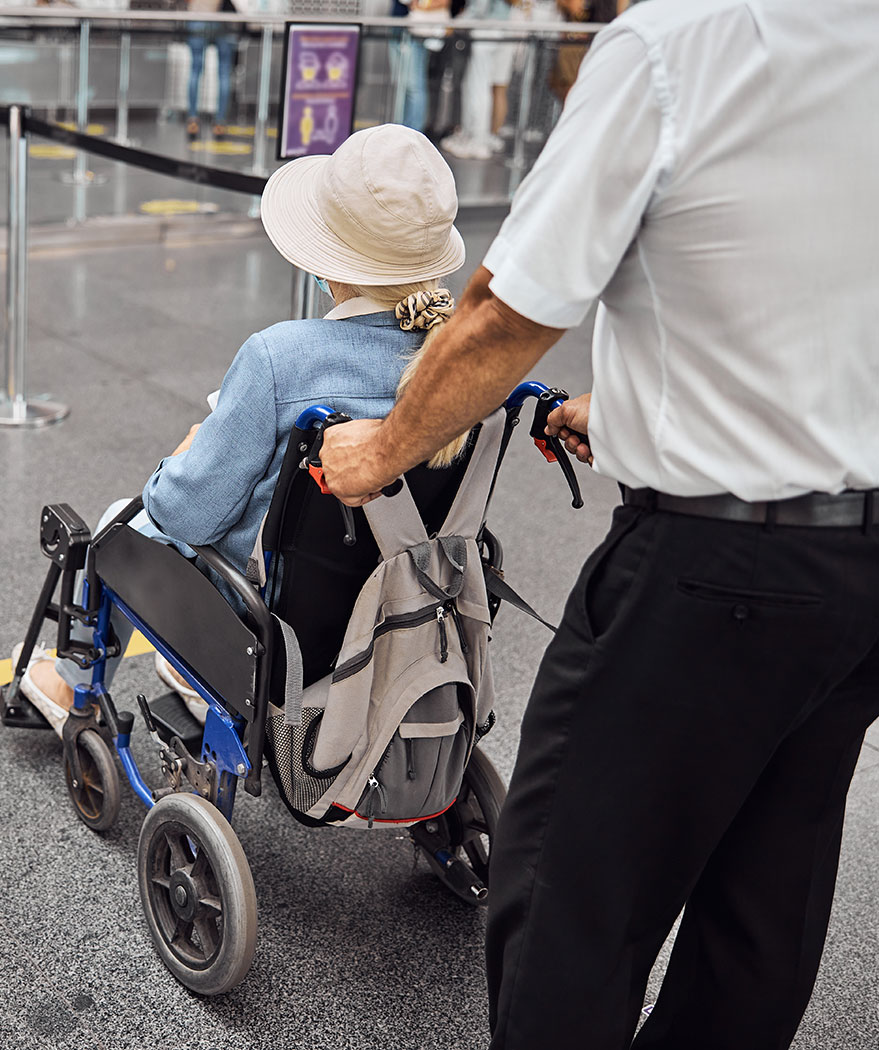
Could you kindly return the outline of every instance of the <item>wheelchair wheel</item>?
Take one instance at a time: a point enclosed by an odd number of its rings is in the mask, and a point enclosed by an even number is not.
[[[441,817],[413,828],[413,838],[424,852],[433,871],[444,885],[469,905],[483,905],[487,903],[491,846],[501,807],[506,795],[506,789],[494,766],[484,753],[475,747],[465,770],[461,790],[455,804]],[[443,864],[438,864],[431,849],[441,841],[447,843],[450,856]],[[482,889],[477,893],[474,888],[481,885]]]
[[[166,967],[182,984],[200,995],[220,995],[238,985],[246,976],[254,954],[257,930],[256,895],[252,875],[242,847],[228,820],[206,800],[193,794],[177,793],[162,798],[146,815],[138,844],[138,872],[141,901],[153,941]]]
[[[75,745],[82,775],[81,780],[76,780],[70,761],[65,757],[64,768],[68,792],[78,817],[92,830],[103,831],[112,826],[118,815],[121,801],[119,775],[110,750],[99,734],[91,729],[86,729],[76,737]]]

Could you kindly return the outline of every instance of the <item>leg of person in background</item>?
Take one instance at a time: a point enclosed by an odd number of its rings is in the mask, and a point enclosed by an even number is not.
[[[186,132],[193,139],[200,131],[198,116],[198,103],[200,83],[204,64],[205,44],[205,23],[192,23],[187,41],[190,52],[190,71],[188,87],[188,111]]]
[[[217,49],[218,69],[218,99],[213,132],[215,138],[220,138],[226,134],[227,130],[226,126],[228,113],[231,79],[237,48],[237,38],[230,34],[222,34],[217,37],[215,44]]]
[[[452,58],[453,41],[451,37],[445,40],[440,50],[431,51],[427,58],[427,108],[424,131],[425,135],[434,142],[444,137],[445,133],[444,129],[448,126],[443,86],[446,71],[450,66]]]
[[[462,115],[460,131],[441,141],[441,148],[454,156],[469,159],[487,159],[492,155],[490,142],[492,99],[491,86],[494,48],[498,47],[495,42],[477,39],[473,39],[470,49],[470,56],[462,87],[461,111]]]
[[[499,133],[506,122],[508,111],[508,88],[511,78],[518,45],[511,42],[500,42],[496,44],[493,60],[492,81],[492,100],[491,133],[488,141],[493,152],[503,152],[506,144]],[[514,7],[513,12],[519,9]]]
[[[428,53],[421,39],[410,36],[408,43],[409,53],[404,109],[402,123],[406,126],[418,131],[423,131],[426,125],[428,105],[428,89],[427,85]]]
[[[492,87],[493,100],[492,115],[492,135],[496,138],[499,134],[500,130],[505,124],[508,112],[508,83],[495,83]]]

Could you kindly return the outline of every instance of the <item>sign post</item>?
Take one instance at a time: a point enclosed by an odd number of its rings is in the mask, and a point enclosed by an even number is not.
[[[278,158],[282,160],[317,154],[331,154],[352,132],[359,57],[360,25],[343,25],[286,23],[285,30],[284,63],[282,82],[282,98],[279,110]]]

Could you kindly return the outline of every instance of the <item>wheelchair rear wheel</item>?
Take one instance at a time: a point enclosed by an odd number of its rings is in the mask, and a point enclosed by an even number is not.
[[[78,817],[92,830],[103,831],[112,826],[118,815],[121,801],[119,775],[111,753],[101,736],[92,729],[85,729],[76,738],[75,743],[81,771],[81,778],[76,778],[70,761],[65,757],[64,768],[68,792]]]
[[[141,900],[152,938],[165,965],[182,984],[200,995],[224,994],[242,981],[250,968],[255,948],[257,929],[256,893],[249,865],[239,840],[226,818],[208,801],[194,794],[176,793],[162,799],[147,813],[138,844],[138,872]]]

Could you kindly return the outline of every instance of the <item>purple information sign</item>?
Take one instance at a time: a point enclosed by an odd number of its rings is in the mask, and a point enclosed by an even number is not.
[[[360,33],[359,25],[295,24],[286,25],[284,74],[278,152],[280,160],[308,155],[332,153],[352,133]]]

